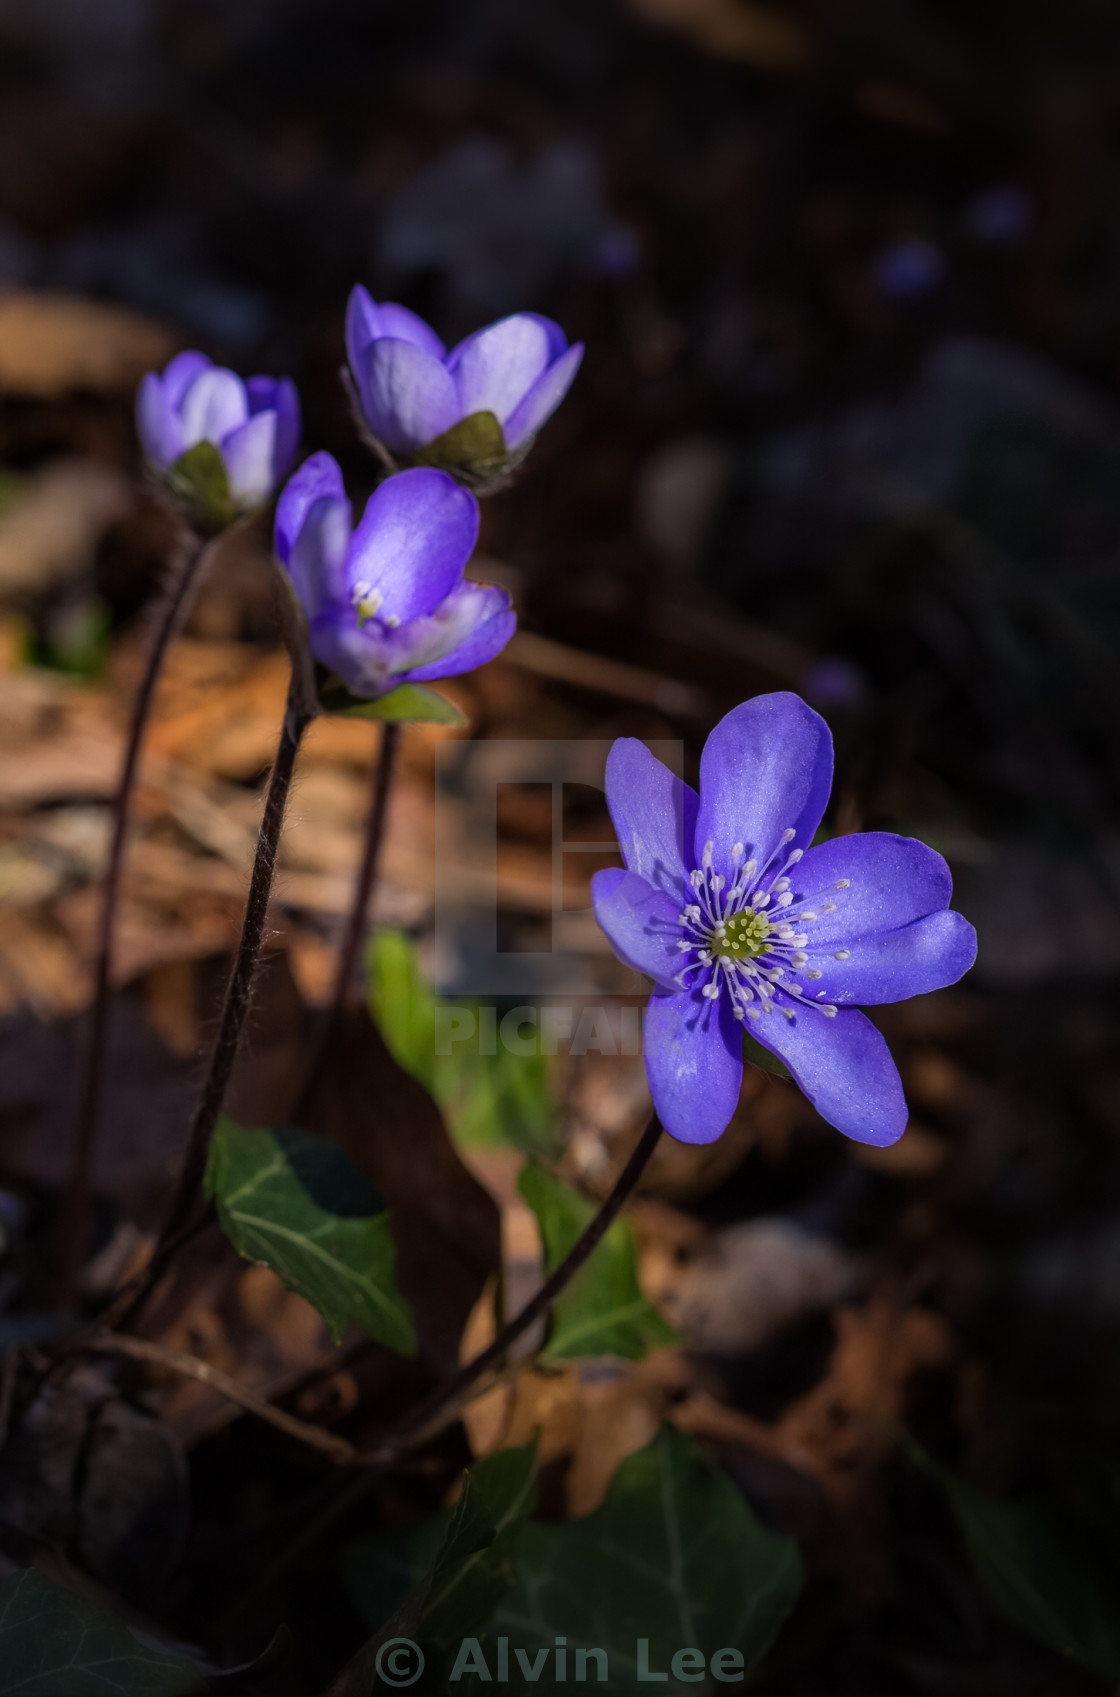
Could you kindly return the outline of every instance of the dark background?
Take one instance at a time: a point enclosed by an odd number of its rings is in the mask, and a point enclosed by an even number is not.
[[[1065,1497],[1086,1456],[1118,1478],[1120,1303],[1118,681],[1120,550],[1120,12],[1107,0],[836,0],[758,7],[731,0],[462,0],[406,6],[363,0],[0,0],[0,285],[90,297],[134,309],[239,370],[290,372],[304,399],[306,445],[336,453],[356,490],[372,479],[337,380],[345,299],[355,280],[426,315],[448,342],[509,310],[543,310],[588,346],[581,375],[514,488],[486,504],[482,546],[516,585],[524,629],[703,688],[715,712],[765,687],[799,687],[831,720],[839,755],[834,828],[905,830],[944,850],[981,943],[979,964],[962,990],[884,1016],[931,1159],[890,1173],[851,1165],[839,1139],[806,1129],[772,1161],[755,1152],[689,1206],[706,1224],[805,1209],[873,1266],[873,1284],[937,1315],[953,1335],[953,1366],[916,1374],[904,1413],[930,1449],[994,1494]],[[860,1489],[823,1506],[741,1451],[727,1460],[764,1515],[809,1539],[811,1590],[759,1686],[776,1695],[1089,1692],[1099,1685],[1000,1622],[969,1575],[945,1510],[904,1461],[878,1452]],[[22,475],[67,452],[138,472],[127,394],[101,395],[78,386],[66,395],[2,397],[0,462]],[[769,1420],[819,1379],[834,1333],[817,1318],[712,1371],[728,1403]],[[91,578],[119,633],[148,599],[165,537],[149,511],[118,527],[99,551]],[[533,723],[492,699],[489,725],[508,734],[603,734],[604,717],[558,686]],[[666,712],[628,721],[639,734],[684,736],[694,760],[710,722]],[[340,1603],[309,1675],[323,1681],[357,1637]],[[183,1632],[204,1635],[205,1594],[176,1598]],[[29,610],[42,637],[54,606],[45,594]],[[260,636],[248,603],[238,633]]]

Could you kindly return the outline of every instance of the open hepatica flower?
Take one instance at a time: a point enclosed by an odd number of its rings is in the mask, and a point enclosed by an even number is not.
[[[822,1116],[853,1140],[888,1146],[905,1131],[907,1112],[899,1077],[883,1037],[856,1006],[894,1002],[953,983],[973,964],[976,946],[972,927],[948,906],[952,880],[942,857],[917,840],[880,832],[844,836],[810,847],[828,800],[832,776],[832,739],[826,723],[794,694],[755,697],[729,713],[711,733],[702,755],[700,797],[632,738],[616,741],[607,762],[606,791],[626,867],[599,872],[591,883],[595,915],[621,959],[655,980],[645,1024],[645,1062],[654,1103],[664,1128],[683,1141],[703,1144],[719,1137],[733,1115],[741,1088],[743,1029],[781,1060]]]
[[[411,311],[393,303],[376,304],[361,284],[354,289],[348,303],[346,333],[348,359],[362,414],[377,443],[398,460],[444,465],[480,488],[495,482],[523,458],[537,432],[561,403],[575,376],[584,351],[581,343],[569,347],[563,331],[553,321],[533,313],[514,314],[470,335],[450,352],[431,328]]]
[[[423,683],[472,670],[497,654],[513,634],[516,618],[505,590],[468,581],[462,576],[478,535],[479,511],[473,495],[440,470],[419,468],[393,476],[376,488],[356,528],[338,464],[329,453],[318,453],[306,462],[286,485],[277,507],[274,546],[308,622],[311,652],[356,697],[377,698],[405,683]]]
[[[256,376],[244,380],[230,370],[216,366],[201,352],[187,351],[174,357],[162,374],[147,373],[140,386],[137,402],[137,429],[147,458],[181,496],[214,526],[221,527],[238,514],[259,506],[269,498],[291,466],[300,440],[301,420],[298,396],[291,379]]]

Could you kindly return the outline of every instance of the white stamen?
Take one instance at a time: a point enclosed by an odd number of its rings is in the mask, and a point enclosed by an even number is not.
[[[796,967],[801,967],[807,964],[808,956],[804,951],[797,951],[791,956],[792,964]]]
[[[759,1009],[752,1007],[747,1007],[745,1010],[746,1016],[753,1020],[759,1019],[760,1015]]]
[[[790,886],[790,879],[783,877],[777,880],[772,887],[773,891],[782,892],[789,890]]]
[[[823,914],[831,913],[837,910],[837,904],[830,902],[822,903],[819,911]]]
[[[835,886],[836,889],[845,889],[850,887],[850,879],[845,878],[838,881]]]
[[[822,976],[822,972],[818,969],[811,969],[806,972],[806,977],[812,980],[819,980]]]
[[[714,846],[712,841],[707,841],[704,847],[702,858],[702,868],[708,869],[712,866],[713,848]]]
[[[842,949],[834,952],[834,958],[840,961],[847,960],[850,956],[850,951],[846,949]]]
[[[826,1005],[821,1010],[825,1015],[827,1017],[831,1018],[836,1016],[837,1012],[837,1007],[830,1005]]]
[[[796,828],[787,828],[783,831],[781,840],[783,844],[793,841],[796,835]]]
[[[791,851],[787,861],[787,865],[793,865],[800,861],[803,857],[804,851],[799,848]]]
[[[792,1021],[795,1016],[794,1010],[791,1008],[782,1007],[780,1011],[788,1020]]]

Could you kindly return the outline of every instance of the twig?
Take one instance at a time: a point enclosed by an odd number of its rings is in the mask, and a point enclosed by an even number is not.
[[[294,1116],[298,1124],[304,1117],[315,1095],[334,1034],[352,992],[358,961],[377,877],[387,818],[388,806],[400,737],[400,725],[386,720],[383,726],[380,753],[373,775],[373,789],[364,850],[339,958],[331,997],[321,1025],[313,1056]]]
[[[200,1200],[211,1143],[238,1053],[254,986],[286,804],[299,745],[311,716],[300,681],[293,671],[281,736],[265,802],[240,941],[227,988],[219,1030],[199,1104],[192,1119],[185,1158],[175,1196],[138,1293],[118,1323],[125,1327],[140,1311],[182,1236],[190,1228]]]
[[[106,866],[97,936],[92,1013],[80,1087],[72,1167],[61,1217],[62,1233],[59,1284],[60,1306],[67,1307],[73,1302],[88,1240],[90,1179],[100,1120],[108,1030],[112,952],[126,842],[142,741],[162,667],[173,638],[185,619],[211,549],[196,532],[184,527],[161,603],[144,673],[132,707],[119,780],[113,800],[113,826]]]
[[[196,1357],[152,1341],[125,1334],[103,1334],[86,1340],[81,1348],[100,1352],[121,1354],[162,1367],[203,1384],[294,1438],[327,1454],[338,1463],[352,1463],[356,1458],[356,1450],[348,1441],[315,1425],[292,1416],[263,1399],[219,1369]]]

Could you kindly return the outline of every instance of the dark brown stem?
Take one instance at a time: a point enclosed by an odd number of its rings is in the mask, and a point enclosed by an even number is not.
[[[141,682],[132,707],[121,770],[113,802],[113,823],[104,880],[96,944],[92,1014],[81,1078],[72,1167],[62,1211],[60,1301],[64,1307],[73,1302],[88,1242],[91,1174],[100,1121],[107,1047],[112,951],[121,886],[125,848],[142,741],[158,681],[169,646],[187,615],[209,551],[202,537],[188,529],[182,533],[163,597],[157,609],[154,632]]]
[[[186,1153],[177,1189],[142,1285],[120,1324],[132,1319],[145,1302],[176,1246],[184,1240],[200,1202],[213,1133],[218,1121],[240,1045],[254,987],[286,805],[299,743],[311,717],[293,676],[276,757],[266,796],[240,941],[227,988],[218,1033],[203,1090],[190,1127]]]
[[[374,1445],[354,1458],[362,1470],[332,1493],[317,1514],[313,1514],[277,1557],[272,1566],[235,1605],[222,1623],[225,1627],[255,1606],[322,1536],[372,1488],[383,1469],[445,1421],[477,1380],[505,1357],[511,1346],[549,1310],[556,1298],[592,1254],[640,1180],[662,1133],[657,1115],[653,1115],[614,1186],[576,1244],[521,1311],[503,1327],[492,1344],[428,1394]]]
[[[513,1344],[551,1308],[556,1299],[594,1251],[636,1187],[662,1134],[661,1124],[654,1113],[612,1189],[580,1238],[528,1303],[500,1331],[490,1346],[472,1359],[410,1410],[403,1421],[360,1459],[368,1465],[392,1459],[447,1406],[455,1404],[484,1373],[501,1362]]]
[[[387,821],[388,805],[400,739],[400,725],[386,720],[383,725],[380,755],[373,773],[373,788],[364,849],[330,999],[322,1021],[312,1059],[294,1116],[297,1122],[304,1117],[314,1097],[332,1041],[352,992],[376,883]]]

